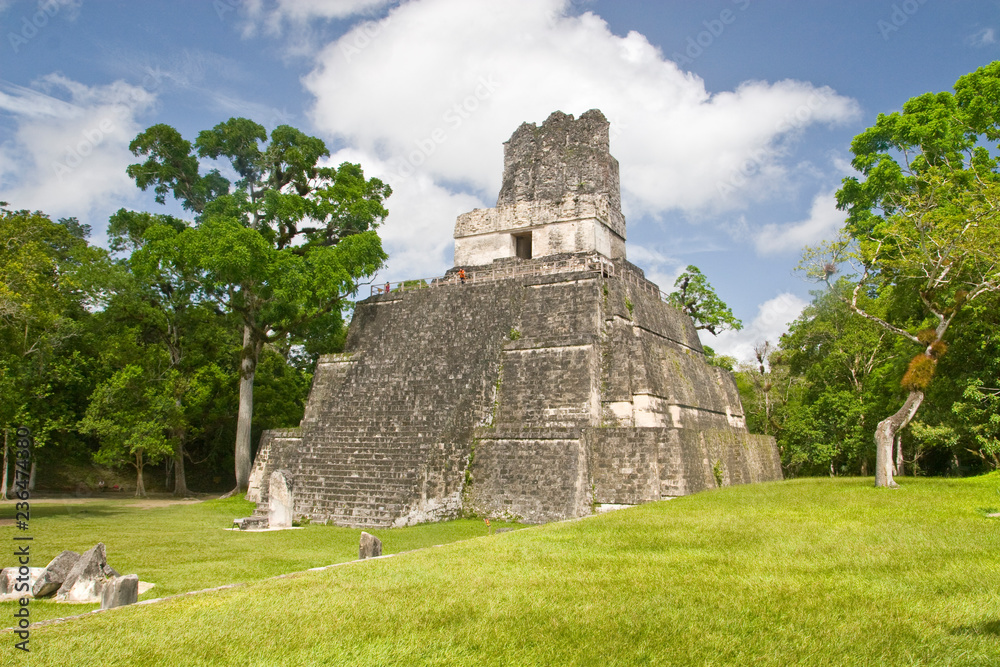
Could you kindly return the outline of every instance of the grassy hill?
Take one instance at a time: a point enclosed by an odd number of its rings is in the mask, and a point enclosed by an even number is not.
[[[141,607],[125,608],[33,630],[31,665],[236,665],[706,665],[1000,665],[1000,520],[985,517],[1000,510],[1000,475],[969,479],[904,479],[901,490],[878,490],[862,479],[809,479],[724,489],[577,521],[542,526],[354,564]],[[209,553],[212,561],[188,566],[200,584],[231,568],[232,580],[254,580],[246,573],[312,562],[304,552],[347,529],[323,528],[248,536],[201,529],[193,521],[188,530],[202,542],[182,545],[184,550]],[[146,511],[146,531],[175,530],[187,512],[206,512],[202,505]],[[35,530],[52,535],[71,527],[40,518]],[[139,559],[123,569],[150,581]],[[0,662],[12,657],[14,640],[7,636]],[[395,530],[381,536],[391,549]],[[72,530],[91,531],[77,521]],[[234,537],[248,544],[234,549]],[[199,578],[200,568],[215,574]]]

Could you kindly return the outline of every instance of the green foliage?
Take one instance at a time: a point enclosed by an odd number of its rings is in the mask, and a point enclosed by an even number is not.
[[[673,284],[675,289],[668,297],[668,303],[691,317],[694,321],[696,329],[702,329],[716,335],[728,329],[735,330],[742,330],[742,322],[734,316],[731,310],[717,295],[707,279],[696,266],[689,265]]]
[[[972,436],[973,443],[965,448],[982,459],[988,465],[996,469],[1000,468],[1000,388],[984,387],[982,380],[973,379],[965,387],[961,399],[952,404],[952,412],[959,418],[967,433]]]
[[[520,330],[515,327],[512,327],[508,335],[509,340],[513,341],[517,341],[521,338],[521,334]]]
[[[0,426],[25,425],[32,430],[37,453],[43,456],[46,448],[56,445],[62,451],[51,456],[71,456],[90,447],[76,432],[75,426],[86,406],[86,399],[93,385],[92,368],[96,341],[93,335],[91,310],[103,300],[103,283],[112,273],[105,250],[89,246],[85,237],[89,230],[72,218],[53,222],[41,212],[13,211],[0,206],[0,313]]]
[[[721,460],[716,460],[712,467],[713,476],[716,482],[717,487],[722,488],[724,481],[724,471]]]
[[[137,495],[145,495],[143,469],[146,464],[154,463],[174,453],[174,445],[167,436],[167,430],[179,420],[179,407],[175,402],[177,375],[169,372],[158,376],[152,375],[149,368],[131,364],[126,366],[96,388],[80,425],[81,431],[93,433],[101,441],[101,447],[94,457],[97,463],[116,466],[126,462],[134,466],[137,472]]]
[[[718,355],[712,347],[702,345],[705,354],[706,362],[710,365],[718,367],[729,372],[734,372],[738,362],[736,358],[726,355]]]
[[[252,414],[252,384],[265,346],[276,346],[289,357],[296,346],[311,356],[335,350],[343,341],[343,312],[362,279],[373,276],[387,259],[375,230],[388,213],[383,204],[392,189],[377,178],[366,179],[360,166],[346,162],[336,167],[320,166],[329,153],[322,141],[283,124],[268,134],[262,126],[245,118],[233,118],[199,134],[193,145],[165,124],[152,127],[137,136],[129,147],[136,156],[145,156],[147,161],[131,165],[127,171],[141,189],[153,188],[161,204],[168,193],[196,214],[196,226],[177,225],[174,239],[178,263],[196,273],[199,293],[238,318],[243,326],[243,346],[239,360],[241,383],[240,414]],[[245,487],[249,473],[251,438],[248,418],[240,418],[236,435],[235,464],[238,487]],[[230,184],[216,168],[203,173],[199,161],[227,162],[240,178]]]

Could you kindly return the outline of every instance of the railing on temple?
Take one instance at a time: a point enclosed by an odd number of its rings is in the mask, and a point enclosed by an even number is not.
[[[633,272],[628,270],[619,271],[613,261],[596,254],[583,257],[561,258],[548,262],[540,260],[529,262],[514,262],[486,267],[464,270],[464,278],[461,271],[454,271],[444,276],[374,284],[370,286],[370,295],[403,292],[451,285],[472,284],[525,277],[553,275],[576,271],[598,272],[604,277],[617,277],[632,285],[667,302],[667,294],[661,291],[655,284]]]

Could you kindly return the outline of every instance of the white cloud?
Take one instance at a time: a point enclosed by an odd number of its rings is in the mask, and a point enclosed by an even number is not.
[[[997,39],[995,29],[990,27],[981,29],[969,36],[966,41],[973,47],[984,47],[995,43]]]
[[[126,147],[140,129],[135,117],[154,104],[155,96],[147,90],[118,81],[104,86],[87,86],[55,74],[41,78],[32,88],[12,87],[0,91],[0,114],[8,116],[15,126],[11,138],[0,145],[0,200],[7,201],[12,207],[41,210],[55,217],[103,218],[138,194],[134,184],[125,173],[125,167],[135,160]]]
[[[302,22],[315,18],[340,19],[377,10],[389,4],[393,4],[397,0],[277,0],[273,3],[256,0],[247,4],[251,18],[268,16],[272,20],[286,20]]]
[[[842,226],[846,218],[845,213],[836,208],[835,192],[826,192],[818,195],[814,198],[808,218],[802,221],[786,224],[767,224],[755,232],[753,240],[758,254],[765,255],[799,250],[808,245],[814,245],[820,241],[832,238]]]
[[[389,5],[396,3],[400,0],[245,0],[240,6],[243,19],[243,32],[246,37],[254,36],[259,30],[272,35],[286,34],[288,38],[286,45],[287,54],[293,56],[310,56],[319,48],[318,41],[322,32],[322,25],[317,25],[316,20],[339,20],[361,15],[371,15]]]
[[[498,189],[502,165],[502,144],[522,121],[540,122],[556,109],[577,115],[591,108],[601,108],[612,123],[612,152],[621,161],[623,191],[632,213],[658,213],[674,208],[689,210],[727,210],[786,186],[790,171],[782,160],[787,144],[809,126],[819,123],[839,123],[855,117],[859,109],[853,100],[801,81],[746,82],[733,91],[710,94],[700,78],[682,71],[636,31],[622,37],[612,34],[603,19],[589,12],[573,17],[568,0],[413,0],[395,8],[382,21],[361,23],[317,55],[317,66],[303,81],[317,99],[310,113],[316,127],[394,165],[404,176],[413,165],[437,182],[461,183],[492,199]]]
[[[748,362],[754,360],[754,347],[767,340],[776,345],[783,333],[787,332],[788,325],[798,317],[808,302],[790,293],[783,293],[759,305],[757,317],[741,331],[725,331],[716,337],[704,332],[700,332],[703,344],[710,346],[719,354],[731,356],[742,362]]]
[[[643,268],[647,279],[658,285],[662,291],[669,293],[673,290],[673,286],[676,280],[686,267],[675,258],[667,256],[652,247],[631,243],[627,247],[628,260],[632,263]]]

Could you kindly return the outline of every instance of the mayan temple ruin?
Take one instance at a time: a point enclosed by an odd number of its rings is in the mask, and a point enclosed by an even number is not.
[[[353,526],[397,526],[457,517],[465,513],[535,523],[581,516],[608,508],[643,503],[726,485],[781,479],[779,456],[773,438],[749,434],[732,375],[708,364],[690,318],[667,305],[659,288],[626,259],[626,225],[621,211],[618,162],[609,151],[609,123],[600,111],[590,110],[578,119],[556,111],[540,126],[523,123],[505,144],[502,187],[495,208],[475,210],[459,216],[455,225],[455,267],[428,284],[394,286],[356,303],[344,353],[320,358],[301,426],[264,432],[252,471],[249,499],[259,502],[255,520],[266,522],[271,478],[289,486],[294,518]]]

